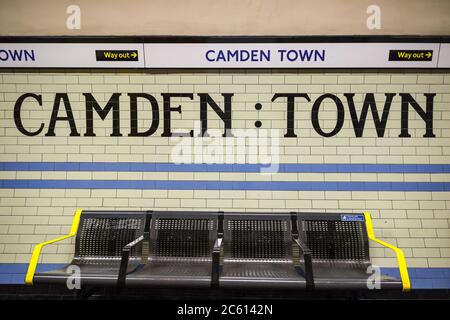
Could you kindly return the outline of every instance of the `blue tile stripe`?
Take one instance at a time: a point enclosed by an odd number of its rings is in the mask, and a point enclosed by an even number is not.
[[[23,263],[0,263],[0,285],[5,284],[24,284],[25,275],[29,264]],[[64,266],[64,264],[38,264],[36,271],[39,272],[54,270],[60,268]]]
[[[450,182],[337,182],[330,181],[326,182],[306,181],[228,181],[174,180],[37,180],[15,179],[0,180],[0,188],[7,189],[127,189],[150,190],[261,190],[284,191],[402,191],[406,192],[411,191],[442,192],[450,191]]]
[[[237,172],[256,173],[260,172],[262,168],[268,168],[268,165],[256,164],[191,164],[157,163],[111,162],[0,162],[0,171],[95,171],[130,172]],[[450,173],[450,164],[285,164],[279,164],[279,172],[288,173],[425,173],[429,174],[442,173]]]
[[[409,268],[409,273],[413,290],[414,289],[450,289],[450,268]],[[24,284],[24,279],[29,264],[24,263],[0,263],[0,284]],[[48,271],[64,267],[66,264],[39,264],[37,268],[37,272]],[[399,277],[399,272],[397,268],[382,268],[381,270],[382,274]]]
[[[9,188],[80,189],[142,189],[187,190],[265,190],[288,191],[416,191],[441,192],[450,191],[450,182],[341,182],[328,181],[324,182],[308,181],[235,181],[145,180],[10,180],[0,180],[0,188]],[[77,171],[140,172],[240,172],[257,173],[267,166],[259,164],[185,164],[163,163],[145,163],[89,162],[0,162],[0,171]],[[280,164],[279,171],[285,173],[409,173],[420,173],[435,174],[450,173],[450,164]]]

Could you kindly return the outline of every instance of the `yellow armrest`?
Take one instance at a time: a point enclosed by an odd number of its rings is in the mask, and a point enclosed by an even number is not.
[[[39,259],[42,248],[47,245],[72,237],[76,234],[78,227],[82,211],[82,209],[77,209],[73,219],[72,227],[68,235],[62,236],[36,245],[33,251],[29,266],[26,274],[25,281],[25,285],[32,285],[35,272]]]
[[[371,217],[369,212],[364,212],[366,224],[367,231],[369,239],[378,243],[392,250],[396,253],[399,270],[403,287],[403,291],[410,291],[411,287],[410,282],[406,261],[402,250],[388,243],[378,239],[375,237],[372,222]]]

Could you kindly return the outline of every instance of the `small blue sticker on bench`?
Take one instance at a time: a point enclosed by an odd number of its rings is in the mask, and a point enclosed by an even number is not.
[[[362,215],[341,215],[341,221],[354,221],[363,222],[364,220],[364,216]]]

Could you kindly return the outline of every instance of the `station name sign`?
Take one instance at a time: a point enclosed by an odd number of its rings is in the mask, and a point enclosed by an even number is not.
[[[172,116],[179,117],[183,110],[183,102],[198,103],[198,119],[201,124],[201,138],[208,132],[208,119],[215,118],[223,123],[224,137],[233,135],[233,101],[234,93],[222,93],[221,97],[204,92],[197,93],[187,92],[153,94],[136,92],[124,94],[116,92],[111,95],[106,105],[100,104],[92,93],[84,92],[85,111],[74,113],[68,93],[60,92],[55,94],[52,102],[45,101],[40,93],[27,92],[18,97],[13,107],[15,125],[19,132],[26,136],[56,136],[55,128],[65,128],[64,135],[96,137],[94,119],[108,120],[111,125],[111,136],[148,137],[154,135],[158,128],[163,127],[161,137],[182,136],[194,137],[194,129],[182,132],[172,127]],[[397,122],[398,132],[393,133],[402,138],[411,138],[409,122],[413,112],[416,117],[415,123],[423,121],[423,133],[421,133],[424,138],[434,138],[433,123],[434,98],[437,93],[425,93],[420,98],[425,100],[425,103],[419,103],[416,99],[417,94],[388,92],[383,94],[378,94],[378,104],[374,93],[365,94],[362,102],[358,102],[353,92],[340,95],[325,93],[316,98],[305,92],[294,92],[290,93],[275,93],[269,101],[262,101],[255,104],[255,110],[262,112],[273,102],[281,102],[281,110],[286,112],[285,138],[297,138],[305,128],[298,128],[295,114],[298,109],[295,102],[304,102],[303,111],[310,111],[311,128],[321,137],[333,137],[339,134],[344,127],[345,119],[350,120],[356,137],[363,137],[366,126],[374,127],[379,138],[384,138],[388,123]],[[35,110],[46,110],[48,114],[48,121],[42,122],[37,126],[21,120],[23,114],[29,114]],[[321,111],[324,104],[336,110],[336,118],[324,117]],[[130,130],[124,133],[123,122],[121,126],[121,117],[122,113],[128,113],[129,125],[124,127]],[[265,123],[256,118],[254,124],[256,129],[263,128]],[[322,128],[324,118],[330,123],[334,122],[334,128]],[[390,110],[400,111],[400,118],[389,117]],[[392,138],[392,131],[385,136]],[[139,121],[143,122],[146,118],[144,125],[138,125]],[[87,129],[84,133],[80,131],[81,127]],[[139,103],[144,107],[138,109]]]
[[[103,43],[0,43],[0,68],[450,68],[450,44],[446,43],[361,43],[353,42],[351,43],[115,43],[111,44]]]

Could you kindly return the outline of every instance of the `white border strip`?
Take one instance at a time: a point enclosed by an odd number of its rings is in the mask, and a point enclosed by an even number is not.
[[[450,68],[450,43],[429,43],[143,43],[4,43],[0,43],[0,68],[181,68]],[[96,61],[95,50],[138,50],[138,61]],[[425,52],[433,52],[431,61],[389,61],[389,50],[421,50]]]

